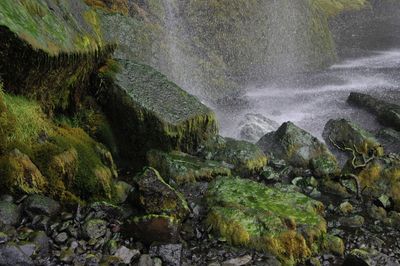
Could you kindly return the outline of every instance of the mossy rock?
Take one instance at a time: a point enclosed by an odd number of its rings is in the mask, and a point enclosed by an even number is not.
[[[153,150],[147,153],[148,162],[150,166],[158,170],[163,177],[179,185],[190,182],[205,181],[209,182],[218,176],[231,176],[231,169],[227,166],[219,162],[206,160],[186,154],[181,152],[173,151],[169,153],[162,152],[162,151]]]
[[[231,244],[240,245],[270,252],[279,257],[285,265],[293,265],[305,260],[323,248],[323,240],[326,233],[326,222],[321,215],[323,204],[293,190],[288,187],[279,188],[268,187],[250,180],[235,178],[220,178],[210,184],[206,199],[209,207],[207,223],[212,227],[213,231],[223,237]]]
[[[400,158],[397,156],[385,156],[387,157],[377,158],[372,161],[364,168],[360,171],[356,173],[360,181],[361,188],[363,192],[363,195],[369,197],[373,199],[377,199],[383,195],[388,196],[394,204],[394,208],[398,211],[400,211]]]
[[[366,157],[375,156],[382,156],[384,153],[383,148],[381,145],[372,134],[366,131],[357,125],[345,119],[336,119],[338,120],[330,119],[324,128],[323,135],[324,139],[331,149],[333,151],[343,160],[343,149],[350,149],[350,151],[345,151],[349,154],[346,155],[351,155],[351,150],[353,150],[356,154],[360,153],[365,155]],[[337,148],[340,147],[340,150]]]
[[[39,101],[50,112],[57,108],[63,110],[78,107],[82,95],[86,94],[90,75],[97,67],[114,49],[114,45],[108,45],[103,39],[99,20],[95,12],[79,0],[64,1],[48,0],[5,0],[0,2],[0,72],[8,90],[34,98]]]
[[[145,169],[142,173],[137,175],[134,179],[137,189],[135,197],[138,205],[148,214],[168,215],[176,218],[177,219],[183,219],[189,214],[189,208],[185,199],[181,193],[177,191],[167,184],[155,169],[150,167]]]
[[[126,60],[117,60],[119,66],[116,71],[114,80],[107,77],[102,70],[99,74],[99,85],[101,89],[97,92],[104,109],[109,116],[115,129],[120,152],[130,163],[135,162],[138,167],[142,167],[145,161],[146,152],[152,149],[168,150],[180,150],[186,152],[194,152],[200,144],[216,134],[218,130],[215,115],[210,109],[201,103],[198,99],[184,91],[160,73],[149,66]]]
[[[0,182],[2,191],[14,194],[27,194],[44,193],[47,189],[47,185],[48,183],[46,179],[35,165],[27,155],[20,152],[20,151],[16,149],[7,155],[0,157],[0,172],[1,178]]]
[[[275,132],[268,133],[257,142],[257,145],[267,154],[272,154],[276,158],[285,160],[291,165],[295,167],[308,168],[313,170],[313,174],[318,177],[322,177],[334,175],[338,175],[340,170],[336,159],[324,143],[323,143],[309,133],[298,127],[291,122],[286,122]]]
[[[261,172],[264,166],[266,166],[268,159],[262,150],[256,145],[246,141],[242,141],[229,138],[224,138],[220,136],[217,136],[205,142],[199,151],[199,156],[200,156],[208,160],[212,160],[226,163],[232,166],[234,172],[244,176],[249,176]]]

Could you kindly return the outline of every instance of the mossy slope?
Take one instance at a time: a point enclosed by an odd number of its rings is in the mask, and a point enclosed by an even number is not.
[[[219,178],[210,185],[207,197],[207,202],[209,206],[209,213],[207,222],[215,232],[226,238],[229,243],[236,245],[241,245],[271,252],[278,257],[286,264],[291,265],[304,260],[323,247],[323,239],[326,232],[326,223],[320,214],[323,209],[322,203],[311,199],[304,195],[293,191],[268,187],[252,181],[238,178]]]
[[[110,71],[100,71],[96,87],[100,88],[96,93],[105,111],[113,122],[119,136],[121,153],[133,163],[144,163],[146,152],[152,149],[171,150],[180,150],[186,152],[193,152],[204,141],[215,135],[218,130],[214,113],[193,96],[184,91],[160,73],[149,66],[126,60],[118,60],[119,67],[114,68],[114,79],[110,78]]]

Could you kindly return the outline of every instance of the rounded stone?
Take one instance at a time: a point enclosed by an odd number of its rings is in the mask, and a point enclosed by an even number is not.
[[[84,236],[88,239],[96,239],[101,237],[105,235],[106,234],[107,226],[107,222],[103,220],[99,219],[91,219],[86,222],[83,227],[83,232]]]

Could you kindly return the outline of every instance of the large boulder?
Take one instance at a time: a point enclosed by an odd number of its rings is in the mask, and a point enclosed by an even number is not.
[[[390,103],[376,98],[366,94],[360,93],[352,92],[348,98],[348,102],[351,104],[367,110],[368,111],[376,115],[377,115],[379,122],[386,126],[392,127],[394,129],[400,131],[400,106],[396,104]]]
[[[98,18],[96,12],[79,0],[74,0],[61,2],[54,0],[5,0],[0,2],[0,71],[5,84],[5,88],[19,94],[23,94],[35,98],[48,109],[52,110],[56,108],[63,109],[79,106],[80,101],[86,93],[91,73],[96,69],[100,62],[112,52],[113,47],[107,45],[103,40]]]
[[[383,149],[381,145],[372,134],[366,131],[357,125],[345,119],[336,119],[338,120],[331,119],[325,126],[322,136],[331,149],[335,154],[342,164],[347,161],[349,157],[353,152],[357,155],[359,154],[363,154],[368,157],[373,155],[378,156],[384,155]]]
[[[113,122],[119,142],[120,153],[131,162],[136,162],[138,168],[144,165],[146,152],[152,149],[168,150],[180,150],[186,152],[194,152],[202,142],[217,134],[217,125],[214,113],[193,96],[187,93],[170,81],[162,74],[149,66],[126,60],[113,61],[114,69],[109,65],[100,70],[98,82],[98,92],[100,101]],[[110,79],[110,71],[114,79]]]
[[[257,144],[265,153],[273,154],[274,157],[285,160],[294,167],[308,168],[312,169],[314,174],[320,177],[338,174],[340,170],[337,163],[336,159],[328,149],[326,145],[318,140],[317,138],[290,122],[285,122],[277,131],[267,134],[258,141]]]
[[[209,209],[207,223],[213,231],[226,239],[230,244],[241,245],[259,250],[268,251],[279,257],[287,265],[293,265],[308,258],[315,252],[329,246],[324,241],[326,234],[326,222],[321,215],[324,208],[323,204],[293,190],[289,187],[273,188],[247,179],[231,178],[218,178],[210,184],[206,199]]]
[[[189,209],[186,201],[182,194],[181,194],[166,183],[157,171],[153,168],[146,168],[141,174],[137,175],[134,181],[136,183],[137,189],[135,193],[136,203],[148,214],[157,214],[170,215],[178,219],[182,219],[186,217],[189,212]]]
[[[206,160],[180,152],[174,151],[167,153],[157,150],[153,150],[147,153],[148,162],[150,166],[158,170],[161,175],[162,176],[171,182],[179,185],[190,182],[203,181],[210,181],[219,176],[229,176],[231,173],[231,169],[226,165],[219,162]]]
[[[209,160],[224,162],[231,165],[233,167],[233,171],[239,174],[246,176],[252,175],[260,172],[267,163],[267,157],[259,147],[249,142],[236,140],[229,138],[224,138],[220,136],[216,136],[205,143],[199,151],[199,156]]]

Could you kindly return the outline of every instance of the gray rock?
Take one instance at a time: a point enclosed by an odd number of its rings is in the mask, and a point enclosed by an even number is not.
[[[378,140],[383,146],[386,152],[399,153],[400,153],[400,132],[389,128],[385,128],[385,129],[380,130],[376,136]]]
[[[57,235],[56,236],[54,239],[57,244],[62,244],[66,242],[68,238],[68,234],[64,232],[61,233]]]
[[[20,208],[16,205],[12,203],[6,201],[2,201],[1,203],[0,201],[0,222],[6,225],[15,225],[19,222],[21,213]]]
[[[141,254],[139,261],[138,266],[154,266],[153,260],[152,260],[151,256],[147,254],[143,254],[142,256]]]
[[[42,231],[38,231],[34,233],[33,233],[31,237],[30,236],[30,241],[36,245],[37,246],[38,254],[41,256],[46,256],[49,252],[49,242],[50,240],[46,233]]]
[[[12,196],[8,194],[5,194],[0,196],[0,201],[3,201],[12,203],[14,200],[13,196]]]
[[[123,216],[123,210],[121,207],[105,202],[93,202],[89,207],[90,210],[93,215],[92,218],[108,220],[117,220],[122,218]]]
[[[246,256],[231,259],[226,261],[222,263],[222,266],[240,266],[247,265],[251,262],[252,258],[250,255],[244,255]]]
[[[396,259],[380,252],[374,249],[352,249],[348,254],[343,262],[342,266],[379,266],[383,265],[388,266],[399,266],[400,264]]]
[[[18,246],[13,243],[7,243],[9,244],[1,245],[0,248],[0,265],[1,265],[8,266],[6,265],[21,266],[34,265],[34,264],[31,258],[24,253]]]
[[[8,240],[8,235],[3,232],[0,232],[0,244],[3,244],[7,242]]]
[[[35,243],[29,243],[29,242],[27,243],[19,244],[19,247],[22,252],[27,256],[30,257],[34,254],[37,249],[37,245],[36,247]]]
[[[122,262],[126,264],[130,264],[132,260],[133,260],[139,257],[140,256],[140,252],[138,250],[134,249],[128,249],[127,247],[123,246],[121,246],[121,247],[117,249],[114,255],[115,257],[119,258]]]
[[[25,212],[29,214],[32,217],[36,215],[43,215],[51,217],[53,217],[59,214],[61,206],[58,202],[50,198],[40,195],[31,195],[25,200],[24,204],[24,208]]]
[[[106,234],[107,226],[107,222],[103,220],[99,219],[91,219],[86,222],[83,227],[83,232],[84,236],[88,239],[96,239],[101,237],[105,235]]]
[[[182,252],[182,244],[168,244],[166,245],[156,245],[151,247],[150,250],[150,255],[156,257],[160,257],[165,264],[166,262],[166,265],[173,266],[180,266],[181,264]]]
[[[268,133],[276,130],[280,126],[276,121],[271,120],[260,114],[250,114],[245,115],[244,119],[239,123],[239,128],[240,132],[239,135],[241,139],[251,142],[255,143],[263,136]]]
[[[342,226],[349,227],[360,227],[364,224],[365,220],[362,216],[358,215],[354,215],[354,216],[347,217],[343,217],[339,218],[339,222]]]

